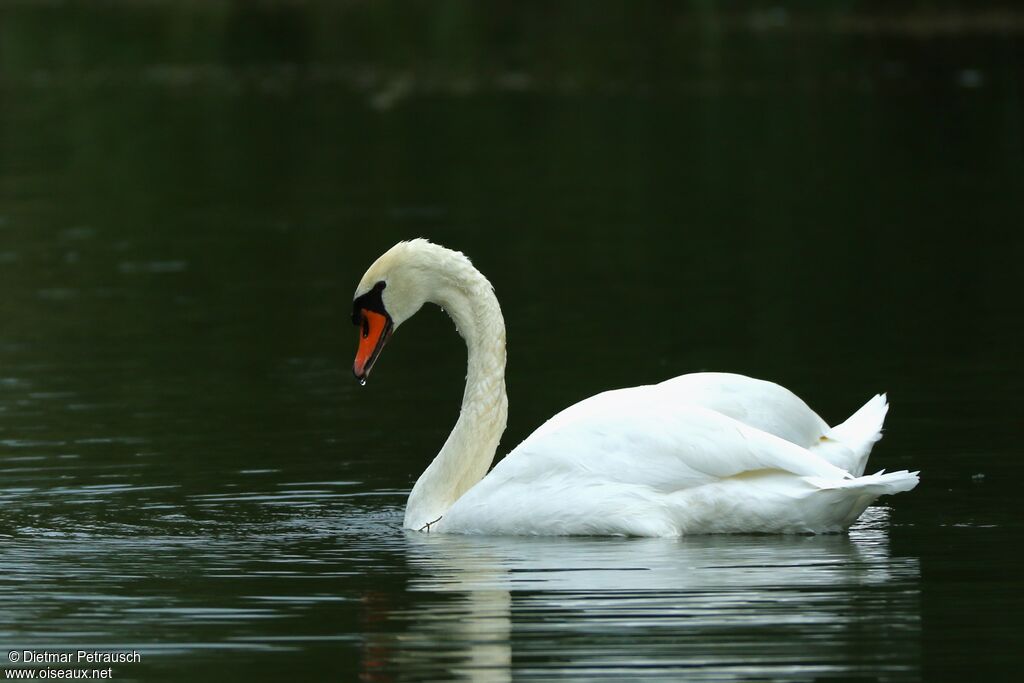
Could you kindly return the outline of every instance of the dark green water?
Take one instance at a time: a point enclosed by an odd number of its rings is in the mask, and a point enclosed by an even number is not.
[[[725,12],[711,3],[522,5],[484,14],[472,4],[102,3],[88,9],[59,3],[12,2],[0,8],[0,659],[10,650],[138,650],[143,662],[115,667],[116,680],[752,680],[991,680],[1013,674],[1021,647],[1021,449],[1024,226],[1024,16],[1009,10],[929,4],[910,14],[852,2],[799,10],[758,4]],[[873,467],[922,470],[921,486],[870,509],[848,537],[695,537],[681,540],[448,538],[402,532],[403,498],[455,422],[464,374],[465,348],[441,312],[426,310],[397,333],[364,389],[349,374],[356,338],[348,319],[352,291],[368,263],[395,241],[419,235],[465,251],[495,284],[508,323],[510,419],[502,453],[560,408],[601,390],[707,369],[742,372],[788,385],[834,423],[881,390],[893,405]]]

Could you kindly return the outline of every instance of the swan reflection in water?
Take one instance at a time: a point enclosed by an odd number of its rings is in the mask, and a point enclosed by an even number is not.
[[[414,606],[386,614],[399,632],[373,635],[367,645],[374,655],[363,659],[363,679],[373,681],[423,677],[506,682],[516,676],[572,679],[598,677],[684,678],[688,680],[742,680],[761,676],[803,679],[840,675],[897,680],[919,677],[919,568],[917,559],[889,556],[886,508],[871,508],[849,535],[799,536],[704,536],[669,539],[483,537],[408,533],[406,541],[412,574],[408,588]]]

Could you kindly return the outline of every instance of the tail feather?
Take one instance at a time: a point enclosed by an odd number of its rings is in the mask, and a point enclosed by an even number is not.
[[[804,479],[819,489],[814,492],[814,501],[819,507],[818,516],[831,521],[821,527],[826,531],[834,531],[848,528],[878,496],[899,493],[913,489],[919,482],[919,472],[903,471],[887,473],[883,471],[870,475],[838,480],[834,480],[817,477],[808,477]]]
[[[885,393],[875,396],[846,420],[829,431],[828,438],[841,443],[853,453],[854,459],[849,470],[854,476],[859,476],[864,472],[872,447],[882,437],[882,426],[889,408]]]
[[[912,472],[905,470],[887,473],[883,470],[875,474],[840,480],[830,480],[822,478],[812,477],[806,479],[822,490],[851,489],[859,489],[874,496],[888,495],[908,491],[916,487],[919,482],[919,471]]]

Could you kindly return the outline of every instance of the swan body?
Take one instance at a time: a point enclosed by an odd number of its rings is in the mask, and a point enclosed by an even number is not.
[[[884,395],[875,396],[844,423],[831,428],[794,393],[776,384],[729,373],[690,373],[658,384],[603,392],[565,409],[544,423],[488,473],[507,418],[504,322],[491,285],[462,254],[419,239],[397,244],[372,265],[358,286],[353,305],[353,322],[362,328],[354,372],[363,383],[391,333],[428,301],[440,305],[453,319],[468,348],[468,372],[461,413],[452,434],[411,490],[403,524],[409,529],[439,533],[573,535],[676,536],[703,533],[819,533],[843,531],[879,496],[910,490],[919,482],[916,471],[862,475],[872,446],[879,438],[888,406]]]

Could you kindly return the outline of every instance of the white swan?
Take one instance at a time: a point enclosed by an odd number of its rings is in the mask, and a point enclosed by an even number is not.
[[[918,482],[918,473],[903,471],[862,476],[872,444],[878,440],[887,405],[884,395],[876,396],[845,422],[832,429],[799,398],[779,385],[734,374],[702,373],[684,375],[659,384],[604,392],[563,410],[541,426],[487,474],[506,424],[505,327],[491,283],[462,254],[420,239],[397,244],[380,257],[364,275],[354,295],[353,321],[361,330],[353,372],[363,384],[390,334],[428,302],[438,304],[451,316],[468,347],[468,370],[460,417],[441,450],[420,477],[409,495],[404,521],[406,528],[432,532],[493,534],[675,536],[686,534],[732,532],[806,533],[835,532],[848,528],[877,496],[911,490]]]

